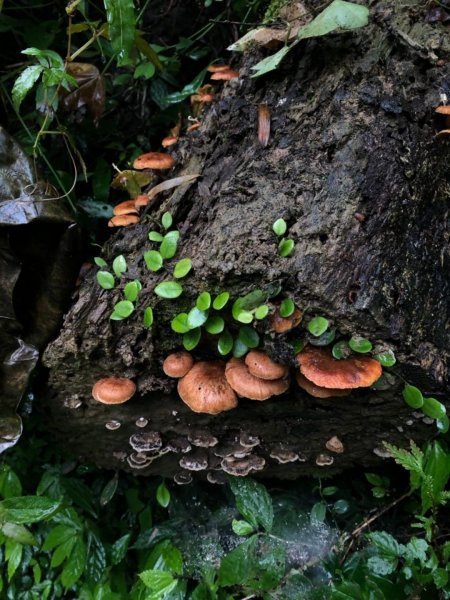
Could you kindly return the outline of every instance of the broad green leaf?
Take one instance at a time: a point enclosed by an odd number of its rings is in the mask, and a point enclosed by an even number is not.
[[[260,339],[258,334],[254,328],[247,326],[243,326],[245,327],[240,327],[238,336],[240,341],[249,348],[256,348],[259,344]]]
[[[128,300],[123,300],[115,304],[114,309],[114,313],[119,316],[123,319],[128,317],[132,314],[134,310],[134,306],[132,302]]]
[[[21,104],[26,95],[30,92],[36,82],[43,71],[44,67],[40,65],[33,65],[24,69],[24,70],[16,80],[12,90],[12,97],[14,108],[18,111]]]
[[[42,496],[22,496],[8,498],[0,502],[0,510],[4,521],[19,524],[29,524],[43,520],[55,514],[60,509],[60,501]]]
[[[177,262],[174,268],[173,274],[175,278],[182,278],[186,276],[188,274],[192,267],[192,261],[188,257]]]
[[[200,327],[187,331],[183,336],[183,345],[185,349],[189,351],[194,349],[198,344],[201,338],[201,331]]]
[[[278,51],[274,54],[267,57],[260,61],[255,65],[250,68],[254,71],[251,77],[255,78],[277,69],[283,59],[288,53],[292,46],[285,46]]]
[[[42,550],[46,552],[50,551],[77,535],[77,530],[73,527],[67,524],[59,524],[52,528],[50,532],[46,537],[43,545]]]
[[[191,95],[196,93],[198,89],[202,84],[204,79],[207,72],[205,68],[196,76],[192,82],[184,86],[180,92],[176,92],[166,95],[165,100],[165,105],[176,104],[182,102]]]
[[[367,565],[369,571],[381,577],[384,577],[393,573],[398,569],[398,560],[391,558],[384,558],[377,556],[373,556],[368,558]]]
[[[261,320],[268,316],[269,310],[269,306],[265,304],[263,304],[256,309],[254,315],[257,320]]]
[[[162,242],[164,238],[163,235],[158,232],[154,231],[150,231],[148,235],[149,240],[151,241],[158,242]]]
[[[231,334],[228,330],[225,330],[220,337],[218,341],[217,347],[220,354],[224,356],[230,353],[233,347],[233,338]]]
[[[224,319],[218,316],[212,316],[207,319],[205,324],[205,328],[208,333],[215,335],[222,333],[224,329],[225,323]]]
[[[53,554],[50,564],[51,568],[55,568],[59,566],[68,558],[72,551],[78,539],[78,535],[74,533],[74,535],[56,547],[56,549]]]
[[[161,223],[164,229],[167,230],[170,228],[173,222],[173,220],[172,216],[169,212],[165,212],[162,216]]]
[[[144,311],[144,316],[143,320],[144,322],[144,326],[147,328],[151,328],[153,324],[154,319],[153,310],[151,307],[147,307]]]
[[[146,587],[150,588],[153,592],[160,593],[162,598],[165,592],[166,594],[169,587],[175,582],[172,574],[166,571],[156,570],[147,570],[140,573],[139,572],[139,576],[145,585]]]
[[[202,292],[198,297],[196,301],[196,307],[202,311],[205,311],[209,309],[211,304],[211,295],[207,292]]]
[[[385,531],[379,531],[377,532],[369,533],[367,536],[370,541],[385,557],[396,558],[402,556],[405,549],[403,545],[398,543],[397,541],[392,535]]]
[[[117,472],[106,484],[103,489],[100,495],[99,502],[100,506],[106,506],[112,499],[117,491],[119,479]]]
[[[294,249],[295,245],[294,241],[291,239],[283,239],[279,242],[278,247],[278,251],[279,255],[283,257],[287,257],[290,256]]]
[[[229,477],[230,488],[235,496],[236,502],[236,506],[244,518],[255,528],[261,526],[268,532],[272,530],[273,516],[273,507],[271,498],[264,486],[249,478]]]
[[[284,235],[286,233],[287,229],[287,225],[283,218],[278,218],[274,223],[272,227],[273,230],[276,235],[280,237]]]
[[[307,326],[308,331],[314,336],[318,337],[324,333],[327,329],[329,325],[329,321],[325,318],[320,316],[317,316],[310,320]]]
[[[336,30],[341,30],[345,31],[364,27],[368,24],[369,12],[368,8],[360,5],[342,0],[335,0],[308,24],[300,28],[298,35],[298,40],[314,37],[322,36],[327,34]]]
[[[38,546],[36,540],[32,534],[27,528],[22,525],[13,523],[5,522],[1,527],[1,533],[8,538],[11,539],[20,544],[24,544]]]
[[[188,313],[179,313],[171,322],[171,326],[172,330],[178,333],[182,334],[186,333],[191,329],[188,323]]]
[[[8,563],[7,569],[7,573],[8,581],[11,581],[12,578],[17,569],[20,565],[22,561],[23,545],[11,539],[7,539],[5,545],[5,557]]]
[[[163,298],[169,299],[173,299],[178,297],[182,294],[183,290],[182,286],[178,283],[174,281],[166,281],[160,283],[155,287],[154,292],[159,296]]]
[[[100,267],[104,267],[108,265],[107,264],[105,260],[100,257],[94,257],[94,261],[96,265]]]
[[[79,535],[67,561],[65,564],[60,577],[63,585],[66,589],[71,588],[76,583],[83,573],[86,565],[87,551],[86,545],[83,539]]]
[[[216,297],[213,302],[213,309],[218,310],[220,310],[225,307],[230,297],[230,296],[229,292],[223,292],[217,296]]]
[[[403,397],[405,401],[411,408],[416,409],[422,408],[424,401],[423,396],[421,392],[417,387],[407,384],[406,384],[402,392]]]
[[[446,488],[450,475],[450,464],[448,452],[444,450],[438,441],[432,441],[427,445],[424,456],[424,473],[431,478],[432,486],[432,497],[424,494],[424,490],[422,488],[422,508],[424,512],[434,504],[437,504],[439,496]]]
[[[137,298],[140,290],[142,286],[141,285],[137,280],[129,282],[125,285],[124,291],[124,295],[127,301],[134,302]]]
[[[284,318],[291,316],[294,312],[295,308],[295,304],[294,303],[291,299],[287,298],[281,302],[279,309],[280,316]]]
[[[181,576],[183,569],[183,560],[181,552],[173,546],[170,545],[163,548],[162,552],[162,556],[168,568],[173,572]]]
[[[360,353],[366,353],[372,351],[372,346],[371,342],[367,339],[360,336],[355,335],[351,337],[348,343],[350,348],[355,352]]]
[[[154,250],[151,250],[144,253],[144,260],[148,269],[154,272],[158,271],[162,267],[163,263],[163,258],[159,252]]]
[[[311,523],[321,523],[325,521],[326,514],[327,508],[327,503],[324,501],[319,501],[312,506],[310,515],[310,519]]]
[[[179,237],[179,231],[169,231],[164,237],[159,249],[160,253],[164,259],[169,259],[176,255],[177,248],[177,244]]]
[[[107,16],[109,37],[113,51],[117,58],[117,65],[120,67],[131,63],[130,55],[134,46],[136,17],[135,16],[133,0],[104,0]]]
[[[446,415],[446,408],[444,404],[433,398],[424,398],[423,401],[422,412],[427,416],[434,419],[443,419]]]
[[[135,68],[133,76],[134,79],[138,79],[140,77],[147,79],[151,79],[155,75],[156,69],[155,65],[149,61],[141,63]]]
[[[106,553],[105,546],[99,537],[95,532],[93,528],[87,531],[87,546],[88,550],[85,567],[83,574],[85,577],[95,582],[99,582],[103,578],[107,564]]]
[[[131,539],[131,534],[127,533],[120,538],[112,545],[111,550],[111,561],[113,565],[119,564],[124,558],[128,549]]]
[[[236,358],[240,358],[244,356],[249,351],[249,347],[242,341],[238,338],[237,337],[234,341],[233,346],[233,356]]]
[[[251,524],[244,520],[239,520],[233,519],[232,522],[232,526],[233,532],[237,535],[241,536],[245,536],[250,534],[254,532],[254,528]]]
[[[170,499],[170,493],[167,487],[163,481],[158,487],[156,493],[156,497],[158,504],[164,508],[165,508],[169,505]]]
[[[13,470],[12,470],[7,464],[0,465],[0,495],[4,498],[18,496],[22,496],[22,486],[19,478]]]
[[[96,275],[97,282],[98,282],[100,286],[104,289],[110,289],[114,288],[115,284],[115,280],[113,275],[110,273],[106,271],[98,271]]]
[[[120,277],[127,269],[127,265],[125,257],[122,255],[120,255],[116,257],[115,258],[112,265],[113,270],[117,277]]]
[[[207,320],[208,316],[207,312],[200,310],[196,307],[195,307],[190,310],[188,314],[187,323],[190,329],[193,329],[197,327],[201,327]]]

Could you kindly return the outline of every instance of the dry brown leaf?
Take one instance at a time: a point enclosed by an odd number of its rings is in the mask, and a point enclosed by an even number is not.
[[[267,104],[264,103],[259,105],[258,110],[258,139],[262,146],[266,147],[269,141],[270,135],[270,124],[271,126],[270,118],[270,110]]]
[[[96,122],[101,118],[105,108],[105,86],[103,78],[96,66],[88,63],[80,63],[75,62],[67,64],[67,72],[77,80],[78,87],[70,91],[60,88],[61,107],[68,112],[74,112],[82,106],[86,106]]]

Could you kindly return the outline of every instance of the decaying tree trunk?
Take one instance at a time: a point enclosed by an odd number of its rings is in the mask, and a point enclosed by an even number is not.
[[[79,288],[59,338],[48,348],[44,358],[49,370],[50,426],[74,452],[108,468],[138,469],[136,473],[188,477],[182,467],[205,467],[196,474],[214,479],[223,457],[241,451],[239,440],[251,434],[260,440],[251,452],[266,459],[260,475],[292,478],[301,474],[373,464],[383,456],[383,439],[400,445],[432,436],[436,426],[406,406],[400,393],[405,380],[443,401],[449,369],[449,308],[448,137],[435,135],[446,123],[437,122],[434,110],[446,93],[450,98],[449,37],[445,26],[425,24],[423,3],[410,0],[401,2],[371,2],[371,24],[358,33],[328,36],[302,43],[274,73],[264,79],[250,79],[250,68],[266,51],[252,50],[241,58],[239,79],[226,83],[217,101],[205,112],[202,127],[177,148],[178,174],[201,174],[197,182],[166,195],[137,226],[122,229],[105,245],[104,256],[110,265],[114,257],[123,253],[129,266],[124,280],[139,278],[143,286],[136,312],[124,321],[110,321],[112,307],[121,297],[121,286],[111,292],[99,289],[93,268]],[[214,416],[192,413],[177,396],[174,382],[162,374],[162,359],[180,344],[181,337],[169,328],[173,316],[192,307],[201,290],[216,294],[226,289],[234,299],[256,289],[268,290],[278,286],[305,312],[305,319],[318,314],[329,317],[342,334],[358,334],[393,345],[397,358],[393,385],[384,391],[356,390],[347,398],[313,399],[293,383],[288,393],[264,402],[241,400],[237,409]],[[191,257],[194,269],[183,281],[184,295],[175,300],[160,299],[152,292],[157,283],[171,276],[146,270],[142,252],[153,248],[146,235],[169,210],[181,234],[177,258]],[[113,374],[133,378],[139,394],[125,405],[106,407],[92,400],[91,389],[94,381]],[[294,365],[293,335],[281,336],[265,331],[264,346],[274,359]],[[289,258],[279,257],[272,225],[280,216],[285,219],[296,248]],[[259,145],[256,134],[257,108],[263,102],[270,107],[272,132],[268,147]],[[206,335],[194,352],[196,359],[215,358],[217,338]],[[199,449],[194,438],[201,431],[219,439],[217,446]],[[149,331],[142,326],[142,309],[153,305],[156,321]],[[136,457],[128,439],[135,434],[134,442],[147,438],[146,455]],[[299,457],[295,462],[279,465],[279,449],[293,450]],[[325,442],[335,435],[344,443],[344,453],[329,452]],[[326,454],[322,461],[333,465],[318,468],[317,456]]]

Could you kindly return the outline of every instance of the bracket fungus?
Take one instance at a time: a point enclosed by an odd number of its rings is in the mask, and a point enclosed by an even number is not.
[[[199,431],[195,432],[196,431],[188,433],[188,441],[193,445],[197,447],[207,448],[216,446],[218,443],[218,438],[214,436],[208,432]]]
[[[133,449],[139,452],[152,452],[160,450],[162,446],[162,440],[161,436],[159,432],[151,431],[145,432],[138,432],[131,435],[129,439],[129,443]]]
[[[194,362],[192,355],[185,351],[178,351],[167,356],[163,363],[163,369],[164,373],[170,377],[177,378],[184,377],[193,366]]]
[[[225,367],[223,361],[214,361],[206,362],[202,361],[197,363],[190,369],[186,375],[179,380],[178,385],[178,392],[181,398],[194,412],[210,414],[214,415],[237,407],[237,398],[235,393],[228,383],[225,377]]]
[[[333,358],[330,352],[324,348],[307,346],[297,356],[297,360],[300,366],[300,372],[310,381],[316,385],[324,388],[337,389],[351,389],[371,386],[382,375],[382,368],[379,362],[367,356],[361,356],[338,360]]]
[[[313,382],[308,380],[304,375],[298,371],[296,373],[296,380],[299,386],[303,389],[310,395],[317,398],[342,397],[348,396],[352,391],[348,389],[342,389],[328,388],[317,386]]]
[[[262,457],[253,455],[245,458],[237,458],[232,456],[224,458],[221,462],[221,464],[223,471],[231,475],[238,476],[247,476],[252,471],[260,471],[264,469],[265,463],[265,459]]]
[[[172,168],[175,164],[175,159],[170,155],[165,153],[157,152],[151,152],[140,155],[136,158],[133,163],[133,168],[140,170],[145,169],[162,170],[166,170]]]
[[[95,383],[92,389],[92,395],[95,400],[104,404],[121,404],[129,400],[136,393],[136,386],[134,382],[127,378],[113,377],[103,378]]]
[[[260,401],[266,400],[275,395],[279,395],[287,391],[289,384],[288,378],[266,379],[262,379],[251,374],[246,364],[244,359],[233,358],[228,361],[225,370],[225,376],[232,389],[235,390],[238,396]]]
[[[335,453],[340,454],[344,452],[344,446],[342,442],[337,436],[333,436],[328,440],[327,441],[325,445],[328,450]]]

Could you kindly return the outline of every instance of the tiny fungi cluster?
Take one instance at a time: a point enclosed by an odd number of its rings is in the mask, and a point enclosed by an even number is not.
[[[121,404],[128,401],[136,393],[136,386],[134,382],[128,378],[116,377],[111,377],[107,378],[103,378],[95,383],[92,389],[92,395],[95,400],[104,404]]]

